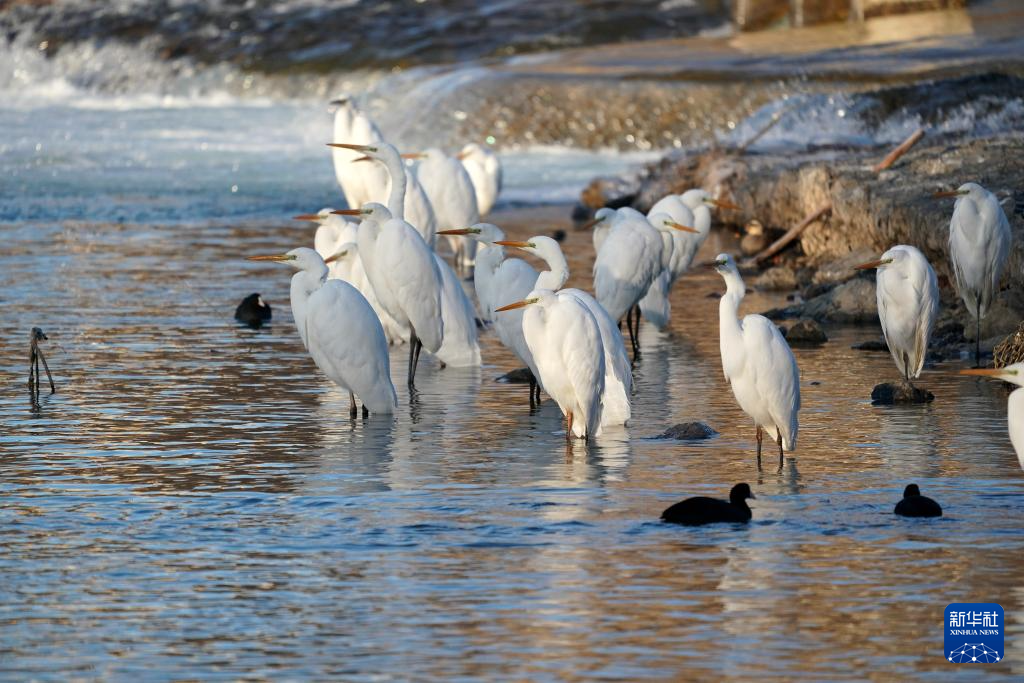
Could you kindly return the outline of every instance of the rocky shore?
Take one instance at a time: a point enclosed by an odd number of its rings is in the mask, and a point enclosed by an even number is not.
[[[888,169],[877,171],[873,168],[890,150],[881,146],[812,148],[758,152],[756,145],[748,149],[712,148],[689,154],[671,154],[630,178],[598,179],[584,191],[576,215],[585,215],[598,205],[631,205],[644,211],[665,194],[699,186],[736,204],[740,209],[718,212],[720,228],[744,234],[748,282],[760,288],[792,290],[792,305],[766,312],[773,319],[805,318],[828,324],[877,323],[873,273],[857,273],[852,266],[874,258],[894,244],[915,245],[925,253],[939,276],[942,298],[941,315],[932,348],[938,357],[954,355],[974,340],[974,324],[953,290],[947,244],[952,201],[933,199],[933,193],[975,180],[997,195],[1010,222],[1014,237],[1010,258],[1002,279],[1002,290],[981,328],[982,345],[987,351],[1017,328],[1024,317],[1024,169],[1024,133],[1003,131],[990,135],[943,134],[945,118],[956,108],[951,96],[997,108],[1019,106],[1023,80],[997,73],[949,82],[893,88],[869,95],[879,104],[879,126],[889,112],[917,108],[922,114],[923,139]],[[754,263],[753,252],[820,212],[794,240],[773,257]]]

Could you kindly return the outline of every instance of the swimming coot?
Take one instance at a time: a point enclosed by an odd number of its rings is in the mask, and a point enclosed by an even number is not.
[[[255,329],[259,328],[265,322],[270,321],[272,316],[271,307],[262,298],[259,293],[253,293],[246,297],[238,306],[235,312],[235,319]]]
[[[731,489],[729,501],[705,497],[697,497],[689,498],[673,505],[662,513],[661,519],[666,522],[687,525],[697,525],[732,522],[745,523],[750,521],[752,515],[746,500],[755,498],[747,483],[738,483]]]
[[[914,484],[909,484],[904,491],[904,497],[895,505],[894,514],[909,517],[937,517],[942,516],[942,510],[939,504],[932,499],[921,495],[918,485]]]

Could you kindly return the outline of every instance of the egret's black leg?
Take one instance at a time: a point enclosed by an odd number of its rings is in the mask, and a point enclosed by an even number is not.
[[[761,468],[761,455],[762,451],[763,431],[762,427],[759,424],[756,429],[757,457],[757,462],[758,470],[762,469]]]
[[[566,432],[566,439],[567,443],[571,443],[572,437],[573,415],[571,411],[567,413],[566,418],[567,427]]]
[[[534,392],[537,382],[531,370],[529,378],[529,396],[530,408],[532,411],[535,407]]]
[[[783,439],[780,428],[778,432],[777,442],[779,450],[779,467],[780,473],[783,468],[784,462]]]
[[[47,373],[48,379],[51,389],[51,394],[55,393],[55,385],[48,367],[48,364],[41,349],[37,349],[37,357],[42,360],[43,366]],[[37,389],[38,391],[39,372],[37,363],[36,371]]]
[[[536,383],[535,392],[536,400],[536,404],[539,406],[541,402],[541,386],[538,379]]]
[[[641,311],[638,304],[635,308],[635,335],[637,347],[637,351],[639,351],[639,337],[641,317]]]
[[[407,373],[407,383],[409,387],[414,387],[414,362],[416,335],[413,333],[410,338],[409,345],[409,353]]]
[[[365,404],[362,407],[362,415],[363,419],[365,419],[369,417],[369,412]]]
[[[423,346],[419,338],[416,339],[415,355],[413,369],[413,380],[415,377],[416,369],[417,369],[421,351]]]
[[[975,357],[976,367],[981,368],[980,359],[980,322],[981,318],[980,313],[980,300],[976,300],[978,306],[977,310],[978,316],[976,319],[976,350]]]
[[[350,391],[350,406],[349,413],[351,418],[357,418],[358,411],[354,393]]]

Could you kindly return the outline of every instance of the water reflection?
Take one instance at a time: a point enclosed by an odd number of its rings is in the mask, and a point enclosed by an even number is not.
[[[483,335],[483,368],[442,370],[429,358],[418,374],[419,396],[412,402],[401,378],[405,349],[391,352],[401,405],[396,417],[348,418],[348,397],[320,377],[293,330],[284,273],[238,261],[239,239],[256,253],[309,235],[278,225],[141,227],[97,225],[14,228],[0,260],[0,288],[6,299],[0,367],[11,379],[0,392],[0,615],[7,672],[26,678],[150,676],[155,669],[189,679],[217,667],[228,677],[362,678],[382,670],[401,670],[410,678],[466,677],[543,678],[844,678],[851,657],[914,680],[950,674],[937,655],[937,623],[947,602],[985,597],[1002,603],[1008,616],[1021,612],[1022,491],[1018,466],[1005,434],[1005,395],[996,383],[962,380],[941,364],[921,378],[937,399],[927,407],[871,407],[870,387],[893,373],[889,357],[849,349],[874,330],[831,330],[832,342],[820,349],[798,349],[803,395],[799,447],[780,472],[754,467],[754,428],[736,406],[718,361],[716,274],[695,273],[679,283],[673,301],[675,319],[666,333],[643,325],[633,423],[567,447],[562,416],[550,398],[531,412],[524,387],[493,381],[518,364],[489,331]],[[681,529],[656,522],[661,510],[687,495],[723,496],[739,480],[755,487],[754,522],[746,528]],[[33,411],[25,393],[26,329],[39,324],[61,348],[47,349],[59,390]],[[928,521],[895,519],[890,510],[910,479],[941,502],[947,516]],[[274,307],[274,322],[257,332],[229,320],[239,297],[258,290]],[[568,233],[573,285],[586,287],[592,252],[587,234]],[[653,439],[670,425],[703,420],[721,433],[701,443]],[[537,217],[527,212],[496,217],[514,239],[538,233]],[[1019,666],[1019,622],[1013,621],[1007,660],[984,675],[1009,678]],[[751,291],[743,312],[775,306],[779,298]],[[874,637],[892,627],[900,623],[901,639]]]

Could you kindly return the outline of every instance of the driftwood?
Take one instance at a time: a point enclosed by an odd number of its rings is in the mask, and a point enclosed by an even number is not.
[[[792,228],[776,241],[750,259],[745,261],[743,265],[751,265],[759,263],[773,256],[779,252],[795,239],[811,224],[833,210],[830,202],[825,204],[806,216],[798,225]]]
[[[925,134],[924,130],[919,128],[903,142],[889,153],[881,162],[874,166],[872,170],[876,173],[889,168],[901,157],[911,149]]]
[[[775,112],[772,116],[770,121],[761,128],[751,137],[738,147],[736,149],[736,153],[741,155],[745,153],[749,147],[755,143],[775,126],[781,120],[784,115],[790,111],[791,107]]]

